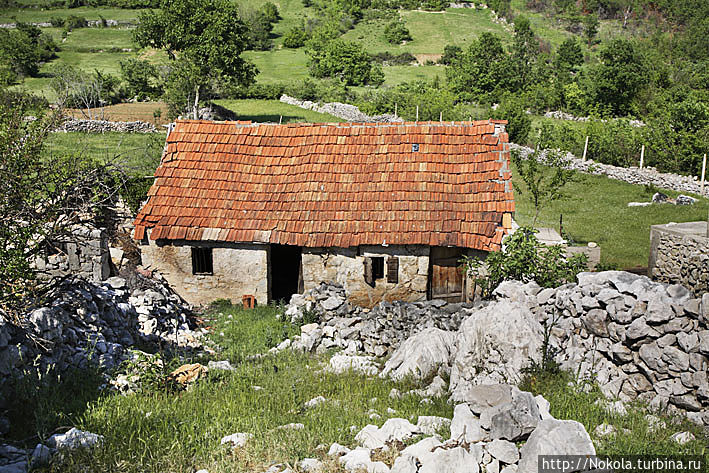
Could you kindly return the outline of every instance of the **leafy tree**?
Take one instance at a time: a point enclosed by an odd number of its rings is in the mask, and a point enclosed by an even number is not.
[[[301,27],[293,27],[284,35],[283,40],[283,46],[289,48],[298,48],[304,46],[308,38],[307,32]]]
[[[539,44],[531,28],[531,24],[525,16],[520,16],[515,19],[513,44],[511,51],[513,64],[515,68],[515,79],[519,88],[524,88],[528,85],[533,63],[534,63],[539,52]]]
[[[580,45],[575,38],[568,38],[560,45],[554,59],[554,66],[557,71],[560,71],[565,73],[577,71],[580,66],[584,63],[583,53]]]
[[[455,45],[446,45],[442,56],[438,62],[444,65],[450,65],[461,57],[463,53],[462,47]]]
[[[591,47],[597,34],[600,23],[597,15],[593,14],[589,14],[584,16],[583,21],[584,31],[584,35],[587,41],[588,46]]]
[[[395,21],[390,23],[385,27],[384,34],[385,39],[391,44],[400,44],[405,41],[410,41],[412,38],[408,29],[403,21]]]
[[[520,144],[526,144],[531,127],[531,119],[522,100],[515,96],[507,95],[503,100],[498,108],[492,114],[493,118],[507,120],[508,122],[506,129],[509,134],[510,141]]]
[[[270,2],[266,2],[260,9],[261,12],[268,22],[273,23],[278,22],[281,18],[277,7],[274,3]]]
[[[154,65],[145,60],[135,59],[131,58],[120,62],[121,73],[122,77],[126,84],[125,94],[129,97],[136,97],[140,100],[150,97],[156,97],[161,94],[161,90],[157,85],[159,78],[158,70]]]
[[[271,36],[275,21],[271,17],[269,13],[243,5],[239,8],[240,16],[247,28],[247,38],[246,49],[263,51],[269,50],[273,47],[273,43]]]
[[[337,39],[306,51],[310,57],[310,71],[312,76],[317,78],[330,77],[337,77],[347,85],[363,85],[367,84],[378,85],[384,81],[383,73],[378,65],[372,64],[371,58],[360,44]]]
[[[477,40],[472,42],[468,50],[448,67],[446,71],[447,78],[451,88],[462,99],[467,100],[478,99],[495,100],[501,92],[510,88],[513,81],[514,73],[500,37],[494,34],[485,32]]]
[[[482,297],[489,298],[494,290],[505,280],[516,280],[524,283],[534,281],[542,287],[556,287],[566,282],[574,281],[578,273],[587,270],[587,256],[582,254],[567,256],[562,246],[556,245],[547,247],[540,243],[535,235],[536,230],[522,226],[504,240],[505,246],[502,251],[489,253],[485,260],[474,257],[464,257],[462,261],[465,271],[474,281],[476,286],[480,288]]]
[[[183,69],[192,71],[191,80],[186,82],[172,81],[172,86],[190,84],[191,91],[181,91],[181,93],[193,94],[190,108],[197,118],[201,91],[216,80],[228,84],[248,84],[252,82],[257,71],[253,65],[245,61],[241,56],[247,44],[248,32],[236,6],[228,0],[162,0],[161,10],[147,12],[140,15],[140,22],[134,33],[135,40],[142,47],[151,47],[165,50],[174,62],[179,54],[180,61],[184,64]],[[172,104],[174,108],[185,104]]]
[[[615,115],[624,115],[632,111],[632,102],[647,83],[647,78],[643,60],[632,42],[622,39],[610,41],[600,52],[600,63],[592,72],[591,85],[595,101],[602,105],[607,106]]]
[[[532,223],[532,227],[536,226],[537,220],[542,209],[550,203],[564,197],[563,187],[574,178],[575,172],[564,168],[560,153],[550,151],[551,131],[548,125],[543,125],[540,134],[536,151],[523,158],[519,152],[512,152],[511,157],[523,185],[514,183],[515,192],[520,196],[527,195],[534,207],[534,217]]]
[[[39,72],[39,66],[41,62],[45,62],[55,57],[58,48],[51,37],[41,32],[39,28],[30,24],[19,22],[15,29],[0,29],[0,69],[6,71],[2,74],[5,78],[3,82],[8,83],[14,82],[18,76],[37,76]]]
[[[49,285],[38,279],[38,270],[31,265],[50,241],[75,241],[76,237],[71,233],[71,225],[95,221],[113,203],[122,182],[122,174],[111,165],[98,164],[75,156],[60,156],[43,153],[45,140],[52,129],[57,125],[58,116],[32,111],[38,118],[33,121],[25,120],[29,105],[21,100],[9,106],[0,104],[0,180],[4,183],[0,188],[0,213],[4,216],[0,221],[0,280],[0,316],[17,325],[25,323],[22,316],[28,304],[36,303]]]

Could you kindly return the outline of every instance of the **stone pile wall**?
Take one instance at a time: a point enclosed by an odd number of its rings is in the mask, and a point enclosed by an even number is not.
[[[642,399],[654,407],[684,413],[693,421],[709,425],[709,381],[706,376],[709,365],[709,293],[695,298],[685,287],[655,282],[646,277],[619,271],[580,273],[577,284],[568,284],[557,288],[543,289],[534,283],[505,282],[494,293],[495,300],[474,305],[452,304],[437,300],[412,303],[382,303],[369,311],[349,304],[341,287],[322,285],[306,294],[294,296],[285,314],[294,320],[306,316],[319,322],[303,326],[302,334],[273,351],[289,347],[318,352],[340,347],[350,354],[360,352],[376,356],[393,355],[390,361],[402,360],[407,372],[435,373],[438,365],[449,366],[442,371],[450,372],[450,389],[455,399],[462,399],[471,386],[499,382],[519,382],[523,368],[532,360],[540,361],[545,327],[550,331],[556,361],[564,368],[586,380],[595,381],[608,397],[624,400]],[[435,349],[429,346],[435,338],[455,340],[447,350]],[[406,352],[403,356],[396,351],[400,348]]]
[[[647,167],[642,169],[634,167],[627,168],[615,166],[578,158],[569,152],[563,152],[564,167],[588,174],[604,175],[610,178],[638,185],[653,185],[661,188],[674,190],[680,192],[688,192],[700,194],[700,183],[696,176],[686,176],[669,173],[662,173],[651,167]],[[531,148],[510,143],[510,150],[515,150],[519,152],[523,159],[535,151]],[[542,161],[548,151],[542,150]],[[709,185],[705,184],[705,195],[709,190]]]
[[[403,119],[392,114],[387,114],[372,116],[367,115],[361,112],[357,106],[337,102],[327,103],[320,105],[319,103],[305,100],[301,100],[284,94],[280,98],[281,102],[321,113],[326,113],[351,122],[383,123],[384,122],[403,122]]]
[[[650,235],[651,243],[649,269],[651,276],[658,281],[675,284],[681,284],[687,287],[696,294],[701,294],[709,292],[709,238],[707,238],[707,222],[690,222],[677,224],[656,225],[652,226]]]
[[[62,371],[71,368],[85,368],[91,360],[106,369],[112,369],[129,356],[127,348],[135,344],[161,346],[168,348],[201,347],[200,339],[201,333],[195,330],[188,306],[159,278],[147,278],[134,273],[130,281],[115,277],[99,285],[90,283],[80,278],[68,278],[61,282],[48,297],[48,304],[27,314],[25,327],[18,327],[7,322],[7,318],[0,312],[0,386],[11,377],[19,375],[25,370],[34,368],[31,363],[38,359],[36,368],[44,371],[50,366]],[[43,340],[38,345],[32,338]]]
[[[68,119],[55,131],[72,132],[101,133],[106,132],[139,133],[154,133],[160,131],[151,123],[140,121],[134,121],[126,122],[102,120],[76,119]]]
[[[57,242],[53,243],[64,248],[60,251],[51,255],[38,256],[34,261],[34,265],[41,275],[48,278],[72,275],[79,276],[91,281],[98,282],[105,280],[110,276],[110,255],[107,235],[105,230],[85,227],[74,228],[72,238],[64,242]]]
[[[549,111],[544,114],[544,118],[550,118],[562,120],[583,122],[587,122],[593,120],[591,117],[578,117],[568,113],[561,111]],[[637,127],[641,127],[646,126],[644,122],[637,120],[629,120],[630,126]],[[606,120],[599,120],[602,122],[606,122]]]

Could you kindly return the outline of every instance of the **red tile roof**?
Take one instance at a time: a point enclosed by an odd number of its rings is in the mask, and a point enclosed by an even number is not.
[[[505,132],[495,133],[495,121],[455,122],[424,122],[397,124],[349,123],[343,124],[249,124],[235,122],[178,121],[168,137],[161,163],[155,173],[156,179],[148,194],[149,198],[136,218],[135,239],[142,240],[150,228],[150,239],[277,243],[311,247],[349,247],[361,245],[406,244],[465,247],[483,250],[498,250],[504,233],[502,226],[502,213],[515,211],[509,168],[508,136]]]

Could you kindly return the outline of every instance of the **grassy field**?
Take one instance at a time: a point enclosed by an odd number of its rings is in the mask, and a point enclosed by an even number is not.
[[[576,174],[576,180],[565,187],[566,198],[551,203],[542,210],[536,226],[559,229],[559,217],[563,215],[564,230],[578,245],[596,241],[601,248],[602,263],[614,265],[620,269],[642,266],[647,266],[650,245],[649,236],[650,226],[656,224],[705,220],[709,211],[709,200],[703,198],[694,206],[654,205],[646,207],[627,207],[628,203],[634,201],[650,201],[655,190],[649,190],[642,186],[633,185],[600,176],[580,174]],[[526,195],[516,195],[516,214],[515,218],[520,225],[531,225],[535,209]],[[521,184],[516,172],[513,168],[513,180]],[[676,197],[678,192],[663,190],[668,195]]]
[[[300,108],[295,106],[283,103],[277,100],[265,100],[250,99],[246,100],[217,100],[215,103],[235,112],[240,120],[250,120],[256,122],[280,122],[284,123],[303,122],[341,122],[343,120],[334,116]]]
[[[133,121],[138,120],[151,123],[158,125],[169,123],[167,105],[162,102],[137,102],[135,103],[122,103],[95,109],[92,112],[102,119],[117,121]],[[77,118],[85,118],[85,114],[81,110],[75,109],[68,109],[67,113]],[[154,114],[159,110],[160,117],[156,118]]]
[[[190,473],[203,468],[212,473],[264,471],[273,463],[285,463],[293,467],[301,458],[314,457],[325,460],[327,472],[341,472],[341,468],[325,456],[328,447],[334,442],[353,447],[355,432],[370,423],[380,425],[389,417],[404,417],[415,423],[419,415],[452,416],[452,407],[443,398],[435,399],[432,404],[422,404],[416,395],[390,400],[387,393],[394,387],[404,391],[414,386],[409,383],[400,383],[354,374],[333,375],[322,371],[321,366],[328,359],[289,352],[249,361],[248,355],[263,352],[286,337],[299,332],[299,327],[276,320],[277,307],[269,306],[247,311],[224,305],[208,313],[206,322],[212,327],[211,338],[223,349],[216,359],[228,359],[236,368],[234,372],[213,373],[184,392],[146,387],[140,392],[124,396],[99,392],[94,387],[100,379],[84,374],[82,384],[70,378],[59,385],[49,385],[24,398],[20,408],[33,425],[43,429],[23,433],[46,435],[59,425],[73,425],[105,436],[104,444],[89,451],[78,451],[65,457],[64,463],[54,465],[51,471]],[[577,391],[569,375],[527,378],[523,387],[545,396],[551,403],[553,415],[560,419],[577,419],[591,432],[603,422],[630,430],[621,436],[594,440],[599,453],[702,454],[706,439],[697,426],[672,424],[668,417],[666,428],[651,432],[640,408],[630,408],[628,416],[622,418],[608,413],[593,403],[601,397],[597,389],[587,394]],[[242,450],[220,445],[220,438],[236,432],[249,432],[255,436]],[[698,439],[681,447],[668,440],[675,431],[692,430]],[[318,395],[328,400],[314,408],[306,409],[303,404]],[[276,427],[293,422],[303,423],[303,430],[283,430]],[[49,399],[38,410],[35,402],[47,395]],[[179,360],[171,360],[166,371],[180,364]],[[370,412],[377,412],[382,419],[371,420]],[[382,458],[391,465],[394,455]],[[440,432],[446,439],[450,432]]]
[[[84,17],[88,20],[100,20],[101,18],[115,20],[121,22],[133,22],[138,19],[140,10],[104,7],[81,7],[68,9],[62,8],[34,8],[20,7],[18,8],[6,8],[0,9],[0,23],[8,23],[17,21],[26,22],[48,22],[54,17],[65,18],[72,15]]]

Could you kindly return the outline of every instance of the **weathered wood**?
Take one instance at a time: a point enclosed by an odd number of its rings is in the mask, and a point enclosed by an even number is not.
[[[398,283],[398,279],[399,261],[397,257],[389,257],[387,260],[387,282],[390,283],[394,283],[394,284]]]
[[[372,267],[372,259],[369,257],[364,257],[364,278],[366,283],[374,288],[374,281]]]
[[[436,299],[442,299],[452,302],[458,302],[463,300],[464,294],[464,276],[459,267],[462,254],[462,250],[458,248],[438,247],[431,248],[431,263],[430,290],[431,298]]]

